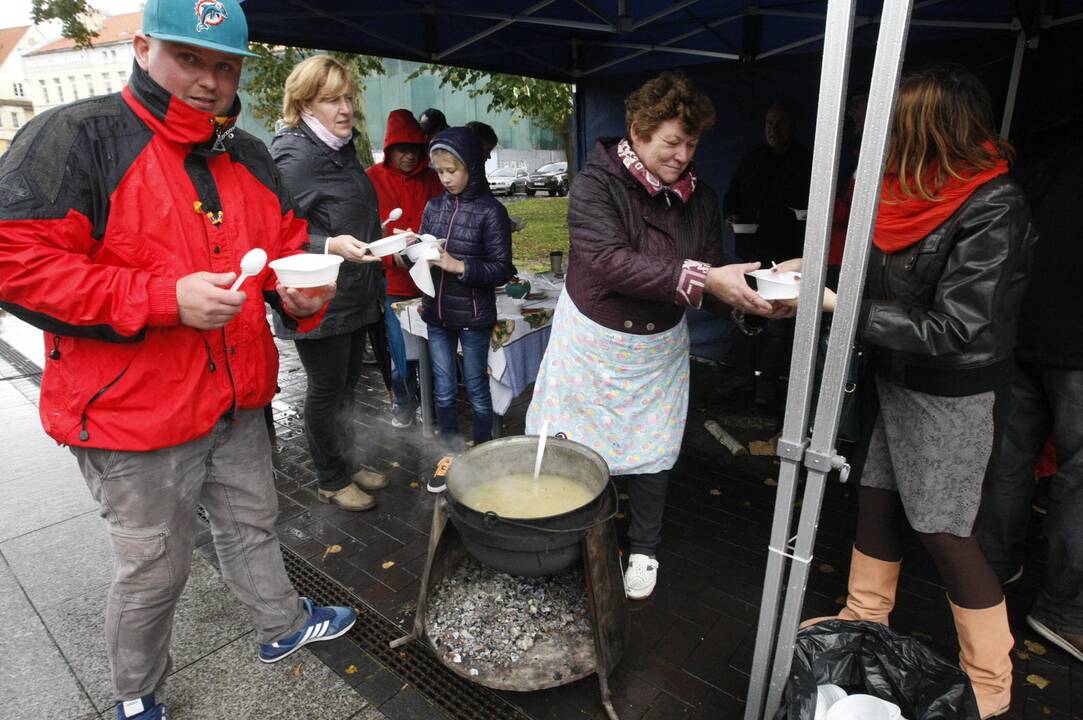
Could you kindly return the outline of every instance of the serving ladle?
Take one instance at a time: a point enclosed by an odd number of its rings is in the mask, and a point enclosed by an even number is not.
[[[267,253],[261,248],[253,248],[243,256],[240,264],[241,272],[229,290],[236,292],[246,278],[259,274],[263,269],[267,261]]]
[[[539,439],[537,452],[533,475],[534,482],[538,482],[548,435],[548,419],[543,420],[539,435]]]
[[[401,208],[397,207],[391,210],[387,218],[381,224],[381,229],[384,229],[388,223],[398,220],[402,216],[403,212]]]

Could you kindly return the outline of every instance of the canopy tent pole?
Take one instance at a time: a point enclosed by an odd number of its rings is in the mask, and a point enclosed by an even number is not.
[[[1010,132],[1017,96],[1022,64],[1026,46],[1026,31],[1021,28],[1017,35],[1016,44],[1000,131],[1000,137],[1007,138]]]
[[[751,681],[745,719],[772,718],[780,705],[793,658],[793,650],[803,603],[827,474],[837,468],[844,481],[850,469],[845,459],[836,453],[835,444],[845,382],[863,289],[869,246],[876,214],[894,105],[912,9],[912,0],[886,0],[881,20],[864,132],[835,311],[823,370],[811,441],[806,430],[811,388],[812,351],[818,338],[818,323],[826,264],[824,226],[830,215],[818,193],[810,196],[810,221],[814,211],[822,216],[816,227],[807,228],[805,249],[806,265],[802,283],[793,358],[800,360],[796,384],[791,376],[783,434],[779,442],[780,480]],[[820,137],[821,125],[839,124],[845,89],[845,68],[834,67],[830,76],[826,42],[814,167],[814,186],[830,184],[833,197],[838,149],[829,160],[828,136]],[[796,479],[803,461],[806,481],[795,541],[791,548],[787,542]],[[766,703],[761,714],[759,705],[767,679],[762,652],[768,652],[772,641],[775,646]],[[791,560],[781,619],[777,617],[782,561]],[[830,18],[827,24],[829,39],[834,24]],[[831,0],[828,12],[837,4],[845,0]]]
[[[826,266],[826,251],[831,231],[856,2],[852,0],[830,0],[828,5],[815,137],[811,188],[808,206],[802,278],[783,431],[777,444],[781,462],[750,682],[744,718],[754,720],[774,714],[762,712],[777,631],[778,616],[794,500],[807,440],[807,424],[814,374],[815,342],[818,337]]]

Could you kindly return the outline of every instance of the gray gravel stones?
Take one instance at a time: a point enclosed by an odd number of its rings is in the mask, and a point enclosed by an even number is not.
[[[586,591],[582,569],[576,568],[560,575],[540,577],[517,577],[498,572],[468,558],[443,580],[430,596],[426,618],[426,630],[437,651],[447,663],[460,666],[469,675],[486,674],[541,659],[533,656],[539,652],[548,654],[553,647],[566,647],[569,655],[585,650],[592,654],[593,636],[589,620]]]

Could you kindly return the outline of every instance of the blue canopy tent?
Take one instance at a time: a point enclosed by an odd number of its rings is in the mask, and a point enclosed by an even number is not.
[[[762,0],[754,5],[744,0],[470,0],[387,0],[377,3],[342,0],[249,0],[246,9],[253,41],[337,50],[542,77],[576,84],[573,140],[578,164],[598,137],[623,133],[623,99],[649,75],[680,67],[713,97],[719,114],[716,128],[704,138],[696,159],[699,176],[723,194],[743,153],[762,141],[764,111],[774,100],[783,100],[799,113],[798,140],[811,147],[827,1]],[[1073,58],[1072,69],[1057,73],[1078,32],[1083,23],[1083,0],[926,0],[915,2],[906,61],[915,65],[938,60],[958,61],[972,68],[984,81],[1003,112],[1005,131],[1010,127],[1021,75],[1027,78],[1020,97],[1028,109],[1083,96],[1083,63]],[[739,365],[747,360],[743,337],[735,337],[731,326],[692,314],[694,354]],[[867,88],[882,2],[858,0],[850,88]],[[1027,39],[1033,47],[1041,43],[1044,62],[1029,62],[1021,74]],[[848,177],[855,167],[853,153],[844,151],[839,173]],[[1022,124],[1033,125],[1032,113],[1022,113]],[[1043,98],[1042,103],[1025,103],[1034,94]]]

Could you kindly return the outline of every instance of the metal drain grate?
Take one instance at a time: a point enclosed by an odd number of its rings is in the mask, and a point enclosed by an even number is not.
[[[466,720],[528,720],[527,716],[495,694],[482,687],[463,680],[441,664],[421,643],[416,641],[394,650],[389,647],[389,643],[403,634],[399,628],[370,609],[365,608],[359,614],[357,621],[348,636],[397,675],[455,718]],[[315,568],[289,548],[281,546],[288,574],[299,592],[321,604],[343,605],[364,608],[364,604],[350,592]]]

